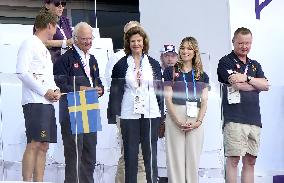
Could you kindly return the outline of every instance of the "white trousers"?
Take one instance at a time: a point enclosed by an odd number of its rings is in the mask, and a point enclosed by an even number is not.
[[[198,170],[199,166],[200,158],[202,151],[203,144],[204,138],[204,134],[203,123],[198,128],[188,132],[184,132],[178,127],[174,121],[173,122],[168,114],[165,122],[166,128],[165,134],[166,140],[167,164],[167,168],[168,173],[169,183],[198,183]],[[188,119],[194,122],[196,121],[196,118],[191,118],[187,117],[186,112],[186,105],[175,105],[175,110],[179,120],[184,121]]]

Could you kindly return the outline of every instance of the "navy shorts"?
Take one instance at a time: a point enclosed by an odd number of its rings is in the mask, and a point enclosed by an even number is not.
[[[57,130],[54,106],[52,104],[31,103],[23,105],[23,110],[25,121],[26,135],[27,139],[27,143],[29,143],[33,140],[37,142],[43,142],[56,143],[57,141]]]

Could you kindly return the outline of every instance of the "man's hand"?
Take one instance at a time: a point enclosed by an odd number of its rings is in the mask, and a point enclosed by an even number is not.
[[[80,86],[80,91],[89,90],[96,90],[98,94],[98,96],[102,96],[103,94],[103,88],[101,87],[96,86],[95,88],[86,86]]]
[[[80,86],[80,91],[90,90],[94,90],[96,88],[85,86]]]
[[[99,96],[102,96],[103,94],[103,88],[101,87],[96,86],[95,89],[96,89]]]
[[[247,76],[246,74],[236,73],[231,75],[230,75],[228,79],[229,83],[232,84],[243,82],[246,82],[247,80]]]
[[[60,99],[61,95],[60,91],[58,90],[53,91],[52,89],[48,89],[48,90],[44,96],[45,98],[51,102],[56,102]]]

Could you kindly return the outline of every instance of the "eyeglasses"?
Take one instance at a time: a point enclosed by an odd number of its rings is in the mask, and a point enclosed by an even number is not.
[[[66,5],[66,2],[62,1],[64,2],[58,1],[56,2],[54,2],[55,7],[59,7],[61,5],[63,7],[67,6]]]

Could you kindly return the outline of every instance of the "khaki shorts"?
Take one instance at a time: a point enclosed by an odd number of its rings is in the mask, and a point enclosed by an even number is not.
[[[246,154],[247,153],[254,156],[257,156],[259,150],[260,136],[261,128],[257,126],[232,122],[230,122],[225,125],[224,130],[224,140],[225,156],[245,156]]]

